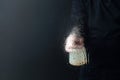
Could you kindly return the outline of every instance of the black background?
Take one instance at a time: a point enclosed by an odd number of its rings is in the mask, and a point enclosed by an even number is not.
[[[69,0],[0,0],[0,80],[77,80],[77,68],[75,68],[66,63],[68,63],[66,52],[65,54],[63,47],[64,40],[68,25],[70,10],[71,5],[71,1]]]

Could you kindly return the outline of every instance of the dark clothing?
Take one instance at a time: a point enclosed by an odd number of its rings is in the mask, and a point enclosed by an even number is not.
[[[86,47],[88,51],[90,60],[90,63],[86,65],[81,68],[80,80],[119,80],[120,78],[120,61],[119,57],[120,59],[119,53],[120,55],[120,47],[119,49],[120,43],[120,0],[74,0],[72,1],[72,5],[71,26],[73,27],[77,25],[82,25],[81,29],[83,29],[84,34],[83,36],[85,37]]]
[[[116,38],[120,37],[120,0],[73,0],[72,5],[72,10],[71,14],[72,13],[71,17],[72,19],[71,24],[72,26],[81,24],[84,25],[84,32],[87,33],[88,37],[93,40],[106,39]]]
[[[109,45],[105,46],[107,45],[100,46],[102,45],[97,46],[99,45],[95,45],[91,47],[89,47],[89,57],[90,59],[89,64],[85,65],[80,68],[80,73],[79,80],[120,80],[120,55],[119,57],[120,52],[120,48],[118,47],[109,47]]]

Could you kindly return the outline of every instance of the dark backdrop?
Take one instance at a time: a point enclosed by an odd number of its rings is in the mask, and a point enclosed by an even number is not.
[[[68,25],[69,17],[71,2],[70,0],[0,0],[0,80],[76,80],[77,78],[77,69],[67,64],[67,56],[65,52],[63,50],[63,44],[65,35],[67,30],[66,30]]]

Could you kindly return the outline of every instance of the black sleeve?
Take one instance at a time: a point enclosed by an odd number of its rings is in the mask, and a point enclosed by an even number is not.
[[[83,33],[83,37],[85,33],[85,29],[87,22],[87,11],[86,0],[72,0],[72,4],[71,13],[70,24],[71,28],[76,27],[80,28],[80,31],[79,31],[82,35]]]

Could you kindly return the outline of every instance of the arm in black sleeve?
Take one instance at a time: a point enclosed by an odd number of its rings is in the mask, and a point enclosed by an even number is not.
[[[85,1],[87,0],[73,0],[72,3],[71,16],[70,20],[71,18],[70,23],[71,28],[75,29],[73,28],[76,27],[78,28],[81,35],[84,36],[85,32],[85,28],[87,23],[87,8],[85,4],[86,4]]]

